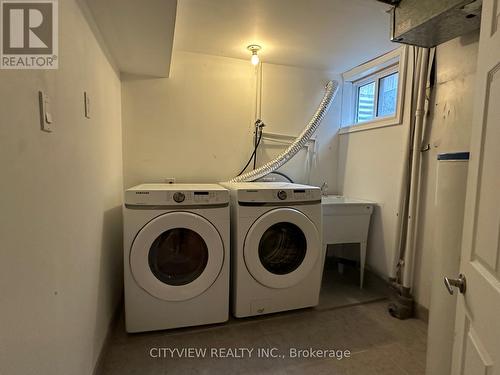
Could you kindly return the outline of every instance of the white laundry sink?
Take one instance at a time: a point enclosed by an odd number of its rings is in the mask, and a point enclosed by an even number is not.
[[[322,196],[323,221],[324,237],[327,243],[340,243],[359,242],[362,237],[365,242],[367,237],[370,219],[375,203],[370,201],[351,198],[335,195]]]
[[[325,247],[330,244],[360,243],[360,263],[361,269],[360,282],[361,288],[363,284],[363,277],[366,254],[367,241],[371,216],[375,204],[374,202],[335,195],[322,196],[323,234],[323,243]]]

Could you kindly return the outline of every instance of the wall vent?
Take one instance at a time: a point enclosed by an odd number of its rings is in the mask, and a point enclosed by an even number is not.
[[[424,47],[434,47],[442,43],[480,28],[480,18],[481,14],[482,0],[402,0],[390,11],[391,17],[391,41]]]

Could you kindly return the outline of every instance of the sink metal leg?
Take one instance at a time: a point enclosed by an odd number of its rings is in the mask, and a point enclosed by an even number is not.
[[[365,242],[361,242],[360,245],[360,288],[363,288],[364,278],[364,273],[366,257],[366,249],[367,243]]]

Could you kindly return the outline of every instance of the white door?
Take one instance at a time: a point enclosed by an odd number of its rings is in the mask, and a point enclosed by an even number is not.
[[[466,278],[466,290],[458,297],[452,375],[500,375],[500,0],[483,0],[483,5],[474,111],[470,161],[465,212],[464,229],[460,269]],[[458,275],[447,275],[454,278]]]
[[[304,214],[296,209],[288,208],[278,208],[265,213],[256,220],[247,233],[244,244],[244,258],[246,266],[252,277],[265,286],[272,288],[286,288],[297,284],[310,274],[312,269],[320,257],[322,249],[318,230],[312,221]]]
[[[182,301],[198,296],[210,287],[216,280],[221,270],[224,260],[224,246],[218,230],[207,220],[201,216],[188,212],[171,212],[157,217],[146,224],[137,235],[132,244],[130,255],[130,265],[132,274],[138,285],[151,295],[160,299],[170,301]]]

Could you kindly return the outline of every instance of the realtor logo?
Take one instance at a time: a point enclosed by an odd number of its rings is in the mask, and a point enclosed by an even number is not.
[[[0,41],[1,45],[0,52],[0,68],[5,69],[58,69],[58,23],[57,0],[0,0],[0,10],[1,34]]]

